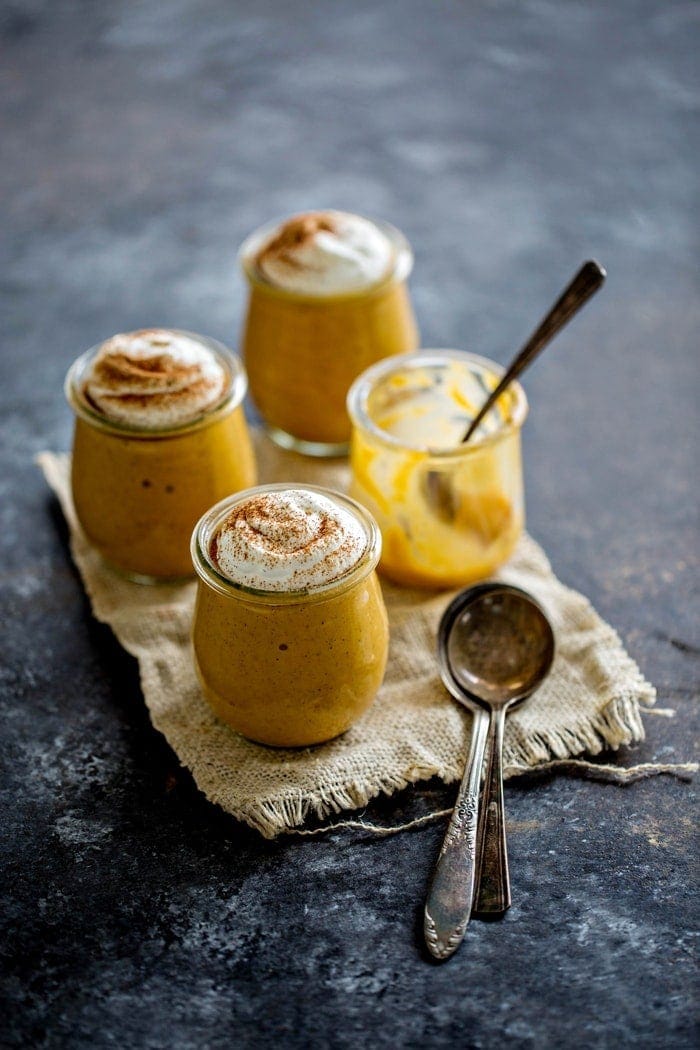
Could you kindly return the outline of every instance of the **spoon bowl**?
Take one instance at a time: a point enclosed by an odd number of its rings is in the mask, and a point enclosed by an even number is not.
[[[471,701],[487,709],[498,706],[512,707],[526,700],[538,686],[549,671],[554,656],[554,641],[551,625],[539,605],[525,592],[513,586],[499,583],[489,583],[474,587],[460,594],[447,609],[440,624],[438,642],[443,678],[449,677],[456,687],[460,700],[465,692]]]

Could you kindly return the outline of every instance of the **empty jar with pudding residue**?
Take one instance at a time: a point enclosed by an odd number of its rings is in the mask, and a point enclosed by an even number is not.
[[[507,389],[467,444],[460,444],[470,422],[504,373],[498,364],[473,354],[455,350],[425,350],[384,360],[361,374],[348,394],[348,408],[353,426],[351,450],[351,494],[371,512],[380,526],[383,543],[380,571],[396,583],[421,587],[458,587],[488,576],[508,559],[524,527],[524,507],[520,431],[527,414],[527,401],[522,387],[516,382]]]

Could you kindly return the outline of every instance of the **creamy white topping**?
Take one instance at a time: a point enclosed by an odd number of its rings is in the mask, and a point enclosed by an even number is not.
[[[255,262],[259,271],[266,279],[284,289],[302,294],[323,295],[341,294],[365,289],[388,277],[395,264],[395,250],[390,240],[373,222],[353,214],[336,211],[321,211],[294,216],[278,227],[258,250]]]
[[[219,527],[212,541],[210,555],[215,566],[234,583],[264,591],[304,591],[330,583],[346,574],[358,561],[366,550],[368,541],[362,524],[352,513],[328,497],[308,489],[290,489],[257,493],[237,505]]]
[[[101,345],[83,380],[83,392],[90,403],[111,421],[145,429],[157,429],[182,425],[192,421],[222,400],[230,377],[215,353],[204,343],[183,333],[165,329],[147,329],[116,335]]]

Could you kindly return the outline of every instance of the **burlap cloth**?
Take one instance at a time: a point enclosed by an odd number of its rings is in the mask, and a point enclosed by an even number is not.
[[[371,709],[343,737],[319,747],[297,750],[270,749],[248,742],[217,720],[200,693],[191,658],[189,637],[196,583],[147,587],[129,582],[105,567],[84,536],[76,520],[69,484],[69,457],[46,452],[38,457],[47,481],[58,496],[70,529],[72,555],[82,576],[96,618],[110,625],[122,646],[138,660],[144,697],[154,726],[160,730],[208,799],[269,837],[303,824],[306,818],[361,807],[373,797],[436,776],[448,783],[461,777],[469,742],[471,717],[450,698],[440,680],[435,654],[436,629],[442,613],[455,592],[427,593],[383,584],[391,631],[390,657],[385,681]],[[586,598],[557,581],[541,548],[526,534],[498,577],[531,591],[552,618],[558,653],[550,677],[530,702],[509,716],[505,740],[506,776],[549,762],[629,744],[645,737],[639,706],[654,704],[655,692],[624,649],[615,631],[597,615]],[[346,488],[347,464],[314,461],[279,449],[258,434],[257,451],[261,482],[294,481]]]

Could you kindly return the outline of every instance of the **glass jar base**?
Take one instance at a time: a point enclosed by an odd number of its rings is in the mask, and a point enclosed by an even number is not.
[[[164,576],[153,576],[132,571],[120,567],[111,562],[102,555],[100,555],[103,563],[107,568],[123,579],[130,582],[145,586],[149,586],[164,585],[168,586],[183,585],[193,581],[195,577],[194,568],[191,574],[186,575]]]
[[[299,438],[271,425],[265,424],[266,431],[273,442],[284,449],[297,452],[307,456],[319,458],[330,458],[347,457],[349,450],[349,442],[339,443],[312,442]]]
[[[310,748],[322,747],[326,744],[338,739],[346,733],[350,727],[347,727],[339,732],[329,737],[324,735],[321,739],[314,739],[310,741],[289,743],[272,743],[266,740],[260,739],[254,735],[241,732],[231,725],[232,730],[249,742],[259,746],[265,747],[275,751],[293,750],[298,751]]]

